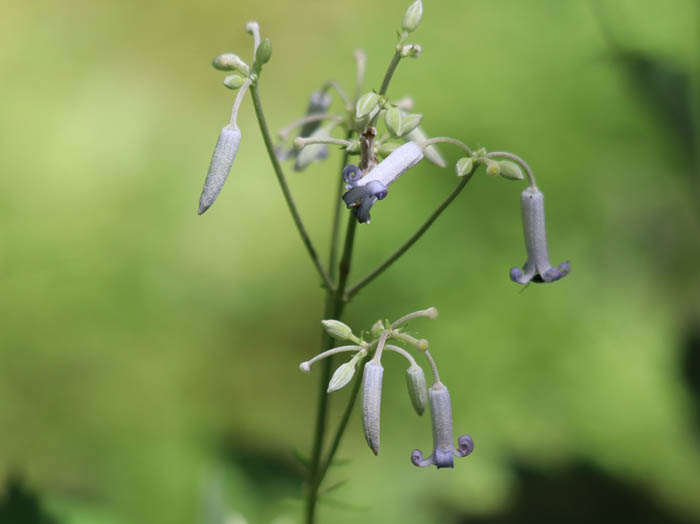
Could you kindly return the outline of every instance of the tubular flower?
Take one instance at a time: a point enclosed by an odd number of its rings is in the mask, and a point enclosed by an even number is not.
[[[363,176],[359,168],[353,165],[346,166],[343,172],[343,177],[347,184],[348,191],[342,196],[347,208],[358,208],[356,215],[359,223],[369,223],[370,219],[369,211],[377,200],[381,200],[387,196],[388,192],[387,188],[406,171],[417,164],[423,157],[423,152],[416,142],[409,142],[399,147],[367,174]]]
[[[523,268],[514,267],[510,271],[510,277],[512,281],[523,285],[531,282],[552,282],[560,279],[567,275],[570,270],[568,261],[561,264],[557,267],[553,267],[550,263],[547,248],[543,194],[535,187],[528,187],[521,194],[522,221],[528,258]]]
[[[220,134],[216,145],[205,181],[200,199],[198,211],[199,215],[203,214],[214,202],[218,196],[228,176],[236,155],[241,139],[241,131],[237,126],[227,125],[222,130]]]
[[[365,364],[363,377],[362,392],[362,417],[364,433],[368,444],[376,456],[379,452],[380,438],[380,415],[382,384],[383,370],[382,364],[370,361]]]
[[[453,442],[452,415],[450,397],[447,388],[438,381],[429,388],[428,392],[433,430],[434,450],[432,454],[424,460],[420,450],[414,450],[411,455],[411,460],[414,465],[421,467],[434,465],[438,468],[454,468],[454,457],[463,457],[469,455],[474,449],[473,439],[468,435],[459,436],[457,449]]]

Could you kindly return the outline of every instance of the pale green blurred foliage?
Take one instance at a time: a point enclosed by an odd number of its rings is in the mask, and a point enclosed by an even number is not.
[[[363,47],[369,56],[367,80],[377,88],[407,1],[305,2],[32,2],[4,0],[0,26],[0,480],[12,467],[22,470],[64,523],[191,523],[200,517],[202,486],[213,472],[226,471],[225,497],[231,511],[257,523],[298,515],[300,504],[286,500],[294,483],[256,485],[244,468],[223,462],[218,450],[224,436],[271,456],[309,450],[317,376],[299,373],[298,363],[317,352],[322,292],[286,210],[264,150],[249,101],[244,102],[239,121],[243,138],[229,181],[213,209],[198,218],[195,207],[218,132],[226,122],[233,96],[210,65],[215,54],[234,51],[249,61],[251,44],[244,22],[256,18],[275,49],[259,87],[270,125],[279,128],[304,111],[309,93],[331,77],[351,88],[354,48]],[[452,471],[416,470],[409,462],[411,449],[430,447],[430,424],[412,415],[399,359],[386,358],[381,455],[369,453],[355,415],[339,454],[352,462],[331,472],[329,482],[351,480],[333,495],[370,509],[364,514],[324,506],[322,522],[438,522],[432,499],[448,500],[455,509],[486,513],[506,505],[512,486],[509,459],[546,467],[587,459],[610,473],[643,486],[674,512],[700,516],[700,448],[687,420],[694,409],[678,371],[679,330],[687,319],[700,317],[699,222],[684,151],[632,94],[585,2],[542,1],[427,0],[416,40],[424,48],[421,58],[403,62],[390,88],[391,97],[414,96],[427,133],[456,136],[472,145],[514,151],[529,160],[546,197],[551,259],[572,261],[572,274],[557,284],[521,288],[508,280],[508,269],[525,261],[516,183],[478,177],[410,253],[357,298],[345,316],[350,325],[370,327],[375,320],[435,304],[441,319],[422,328],[452,393],[455,427],[474,436],[476,452]],[[372,225],[359,227],[355,277],[359,277],[399,244],[457,182],[453,166],[460,153],[440,146],[451,164],[444,171],[425,162],[410,172],[372,212]],[[626,45],[686,68],[698,67],[698,3],[675,0],[664,6],[641,0],[605,3]],[[327,162],[289,176],[309,231],[325,253],[338,153]],[[331,397],[337,414],[346,390]]]

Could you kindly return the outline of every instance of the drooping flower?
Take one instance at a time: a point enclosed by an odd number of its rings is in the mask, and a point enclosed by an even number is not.
[[[360,223],[370,223],[370,210],[376,201],[385,198],[388,193],[388,187],[406,171],[417,164],[423,157],[423,152],[420,146],[413,141],[402,145],[395,150],[372,170],[364,176],[357,166],[349,165],[343,171],[343,176],[348,185],[346,186],[349,190],[342,196],[347,208],[357,208],[356,216]]]
[[[238,127],[229,124],[223,128],[220,134],[212,157],[201,195],[198,210],[199,215],[203,214],[214,202],[218,196],[228,176],[236,155],[241,139],[241,132]]]
[[[510,271],[510,277],[512,281],[523,285],[531,282],[551,282],[561,279],[570,272],[569,261],[563,263],[556,267],[552,266],[549,260],[547,245],[545,224],[544,201],[543,194],[535,187],[528,187],[521,194],[521,205],[524,236],[528,258],[523,268],[514,267]]]
[[[452,415],[450,397],[448,390],[442,382],[437,382],[429,388],[428,393],[433,430],[434,450],[430,456],[424,459],[422,453],[418,450],[414,450],[411,455],[411,460],[414,465],[421,467],[434,465],[438,468],[454,468],[454,457],[464,457],[470,454],[474,448],[474,444],[470,435],[461,435],[458,440],[458,445],[455,449],[453,440]]]

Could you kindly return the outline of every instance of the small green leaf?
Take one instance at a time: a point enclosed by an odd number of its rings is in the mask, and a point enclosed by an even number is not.
[[[461,177],[471,172],[473,168],[473,159],[470,157],[464,157],[459,160],[456,165],[457,176]]]

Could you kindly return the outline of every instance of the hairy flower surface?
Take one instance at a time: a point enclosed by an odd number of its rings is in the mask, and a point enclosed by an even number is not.
[[[569,262],[565,262],[554,268],[549,261],[547,246],[545,223],[544,200],[543,194],[535,187],[528,187],[521,194],[521,204],[524,235],[528,258],[523,268],[514,267],[510,271],[511,280],[520,284],[526,284],[530,282],[551,282],[561,279],[569,273]]]
[[[216,145],[205,181],[200,199],[198,211],[199,215],[203,214],[214,202],[218,196],[228,176],[236,155],[241,139],[241,130],[237,127],[227,125],[221,131]]]

